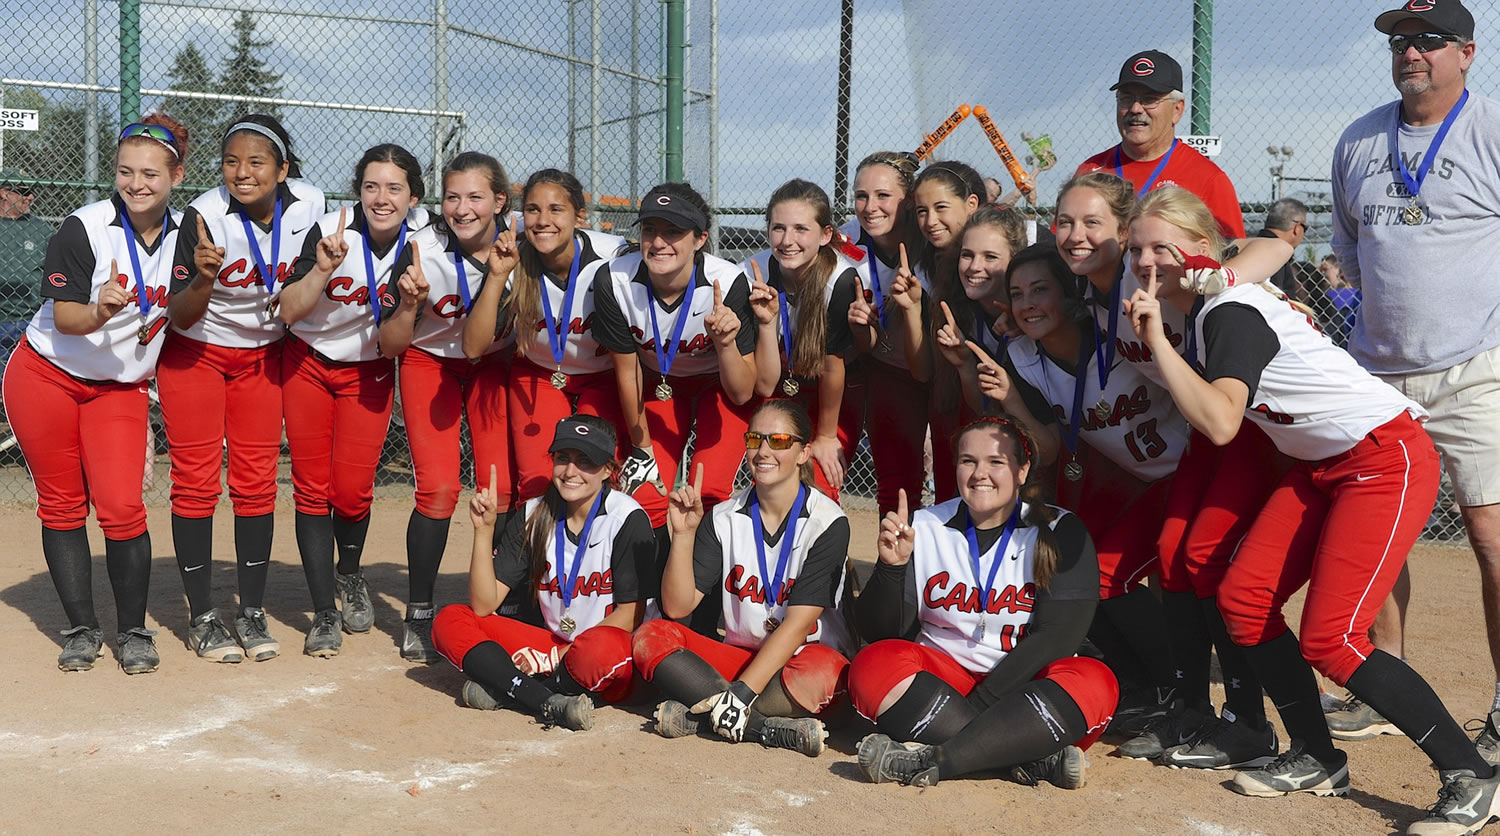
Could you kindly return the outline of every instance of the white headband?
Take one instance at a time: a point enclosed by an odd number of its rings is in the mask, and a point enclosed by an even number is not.
[[[251,131],[259,134],[269,139],[278,150],[283,161],[290,159],[287,147],[282,140],[272,129],[255,122],[244,121],[233,124],[225,133],[226,139],[233,134],[240,131]]]

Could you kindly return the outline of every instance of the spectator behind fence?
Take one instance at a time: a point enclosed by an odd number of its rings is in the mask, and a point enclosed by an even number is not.
[[[994,177],[985,177],[984,181],[986,189],[986,195],[985,200],[986,204],[995,204],[1000,198],[1004,192],[1000,182]]]
[[[1279,238],[1292,246],[1294,252],[1302,242],[1306,233],[1308,208],[1304,203],[1292,198],[1283,198],[1273,203],[1267,212],[1264,227],[1256,236],[1264,238]],[[1304,292],[1298,281],[1294,256],[1267,280],[1292,298],[1311,305],[1312,294]]]
[[[32,316],[40,306],[40,286],[47,243],[54,231],[50,225],[29,213],[36,195],[33,187],[25,182],[29,177],[18,169],[0,169],[0,364],[6,360],[24,333]]]
[[[1340,347],[1347,347],[1348,338],[1356,319],[1361,298],[1359,289],[1350,285],[1340,269],[1337,255],[1329,254],[1324,257],[1317,268],[1323,279],[1325,286],[1324,294],[1330,311],[1330,320],[1333,327],[1325,330]]]

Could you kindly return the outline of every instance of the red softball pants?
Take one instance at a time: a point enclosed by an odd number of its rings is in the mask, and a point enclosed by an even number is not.
[[[400,388],[404,420],[415,474],[415,503],[418,511],[431,519],[449,519],[455,511],[461,489],[461,418],[468,417],[476,480],[487,486],[490,465],[497,467],[499,509],[506,510],[514,504],[514,467],[507,416],[506,391],[512,366],[505,352],[492,353],[473,363],[464,358],[442,358],[418,349],[408,349],[400,359]]]
[[[628,453],[629,437],[625,435],[615,376],[611,371],[569,376],[567,383],[561,391],[551,385],[551,372],[524,358],[518,358],[513,362],[508,393],[507,412],[510,422],[510,435],[517,473],[517,500],[526,500],[543,494],[552,477],[552,458],[548,451],[557,423],[575,412],[598,416],[615,427],[619,443],[616,453],[621,458]]]
[[[546,653],[556,648],[567,648],[560,661],[575,682],[611,703],[623,702],[630,696],[634,672],[631,655],[631,634],[617,627],[597,625],[576,635],[571,644],[557,640],[549,630],[495,614],[480,617],[466,604],[453,604],[443,608],[434,619],[432,631],[435,648],[456,667],[462,670],[462,660],[476,645],[488,641],[498,644],[510,655],[526,647]]]
[[[696,433],[686,478],[691,480],[699,463],[704,467],[704,478],[702,495],[705,512],[732,495],[734,480],[745,454],[743,435],[757,403],[753,398],[744,405],[734,405],[723,392],[717,374],[669,378],[674,396],[666,401],[656,399],[654,391],[661,377],[642,367],[646,419],[655,458],[662,479],[670,495],[686,449],[689,431]],[[667,520],[668,497],[651,485],[642,485],[633,496],[647,513],[653,527],[664,526]]]
[[[896,509],[899,490],[905,489],[910,508],[919,507],[925,476],[923,457],[923,443],[927,428],[929,387],[913,378],[910,373],[870,358],[862,363],[866,393],[866,426],[877,482],[877,506],[881,516]],[[934,459],[936,463],[938,446],[934,437]],[[952,466],[947,468],[951,482]],[[944,469],[935,465],[935,471]]]

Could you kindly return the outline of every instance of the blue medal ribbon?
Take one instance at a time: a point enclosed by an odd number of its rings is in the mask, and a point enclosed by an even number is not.
[[[1391,151],[1397,162],[1397,167],[1411,199],[1415,200],[1433,165],[1438,152],[1454,122],[1468,99],[1469,92],[1466,88],[1459,99],[1445,117],[1430,143],[1420,162],[1417,174],[1414,178],[1406,165],[1399,148],[1399,136],[1401,123],[1400,108],[1397,108],[1394,127],[1390,136]]]
[[[751,519],[760,573],[766,596],[766,607],[771,610],[778,605],[783,582],[793,546],[797,521],[803,509],[808,490],[806,485],[799,485],[797,496],[791,508],[780,543],[777,563],[774,576],[769,574],[764,539],[764,528],[759,508],[758,492],[752,487],[749,505],[749,515]]]
[[[462,245],[454,236],[454,242],[455,246],[454,259],[458,275],[458,287],[463,309],[461,313],[466,315],[472,309],[472,294],[468,284],[465,263],[465,256]],[[505,227],[497,218],[493,241],[498,239],[499,232]]]
[[[1003,562],[1008,545],[1020,519],[1020,504],[1019,499],[1004,527],[987,577],[981,573],[981,554],[975,525],[967,506],[965,506],[965,533],[975,581],[981,592],[981,616],[987,613],[990,602],[990,598],[998,568]]]
[[[1205,298],[1200,296],[1195,301],[1187,322],[1188,333],[1187,340],[1187,353],[1186,358],[1190,366],[1201,371],[1201,367],[1198,363],[1196,356],[1197,338],[1198,329],[1197,320],[1205,304]]]
[[[267,268],[267,264],[259,246],[251,221],[242,204],[239,213],[248,246],[251,251],[268,295],[275,296],[276,274]],[[283,212],[282,199],[278,193],[274,206],[271,228],[272,246],[271,252],[273,269],[280,266],[279,255],[281,241],[280,230]]]
[[[1163,172],[1180,141],[1174,137],[1172,145],[1149,176],[1145,184],[1138,189],[1136,194],[1138,198],[1145,195]],[[1124,180],[1121,146],[1117,144],[1114,150],[1114,167],[1116,176]]]
[[[380,301],[378,297],[377,282],[369,236],[369,224],[366,218],[366,232],[361,237],[364,261],[367,273],[367,286],[369,303],[375,323],[378,327],[380,323]],[[403,218],[394,252],[397,258],[404,247],[408,230],[406,222]]]
[[[143,277],[136,240],[136,233],[130,220],[128,210],[121,208],[120,217],[132,267],[138,303],[143,322],[149,317],[151,306],[148,290]],[[163,242],[171,227],[170,207],[166,211],[159,243]],[[113,281],[115,277],[111,276],[109,280]]]
[[[869,234],[861,226],[861,232],[859,244],[867,252],[872,289],[879,322],[883,331],[888,327],[888,319],[884,296],[879,276],[879,259]]]
[[[790,314],[790,305],[789,298],[783,289],[781,291],[781,302],[779,309],[782,331],[782,337],[787,373],[791,375],[794,334],[792,328],[792,320]]]
[[[985,342],[984,335],[988,334],[995,339],[995,358],[997,362],[1004,363],[1007,352],[1010,338],[1006,335],[994,335],[992,321],[987,321],[983,307],[978,302],[970,301],[975,323],[975,335],[980,345],[988,351],[991,347]],[[991,402],[988,396],[981,395],[982,412],[989,414]]]
[[[601,508],[605,492],[601,489],[592,506],[578,537],[578,543],[570,569],[564,565],[566,537],[566,516],[557,521],[555,535],[555,564],[560,596],[564,609],[570,606],[581,567],[582,560],[587,549],[590,531]]]
[[[678,352],[685,323],[691,314],[690,305],[696,281],[696,257],[686,291],[680,301],[679,311],[670,338],[670,345],[663,349],[656,311],[656,295],[649,279],[645,282],[648,298],[648,310],[652,326],[660,377],[666,378]]]
[[[555,363],[560,367],[566,351],[568,332],[571,323],[574,293],[581,260],[582,242],[575,237],[574,244],[575,253],[570,268],[563,300],[561,314],[561,329],[553,315],[550,303],[550,295],[545,275],[539,276],[543,310],[549,344]]]
[[[1075,453],[1080,433],[1083,411],[1084,392],[1087,384],[1087,364],[1090,353],[1089,343],[1080,341],[1080,349],[1076,367],[1072,376],[1075,380],[1072,406],[1068,416],[1069,421],[1067,432],[1063,434],[1062,440],[1070,453]],[[1043,381],[1048,391],[1048,400],[1055,400],[1050,392],[1050,384],[1046,384],[1046,368],[1047,356],[1041,345],[1037,344],[1038,355],[1043,368]],[[1095,347],[1098,343],[1098,329],[1094,326]]]
[[[1122,260],[1111,290],[1109,300],[1109,318],[1107,328],[1107,340],[1101,347],[1098,327],[1094,328],[1094,350],[1097,363],[1097,372],[1101,394],[1106,390],[1108,380],[1114,364],[1120,309],[1122,305],[1121,295],[1125,264]]]

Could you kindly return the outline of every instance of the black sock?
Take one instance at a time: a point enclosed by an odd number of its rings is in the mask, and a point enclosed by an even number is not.
[[[1477,752],[1472,742],[1453,719],[1426,681],[1404,662],[1376,648],[1345,683],[1349,689],[1397,727],[1417,744],[1439,770],[1470,769],[1479,778],[1492,777],[1491,767]]]
[[[922,671],[917,673],[905,693],[877,718],[877,727],[892,738],[904,742],[913,741],[932,744],[945,742],[953,738],[980,715],[954,688],[933,674]]]
[[[468,678],[496,692],[503,693],[533,712],[540,712],[547,699],[555,693],[544,684],[520,672],[505,649],[496,642],[484,641],[472,648],[463,658],[462,670]]]
[[[414,508],[410,515],[406,535],[409,593],[409,601],[432,601],[436,579],[448,536],[449,518],[437,519],[427,517]],[[497,526],[497,534],[502,530]]]
[[[1211,654],[1211,637],[1207,626],[1204,622],[1202,606],[1194,592],[1164,592],[1162,599],[1164,617],[1168,626],[1168,639],[1172,648],[1172,656],[1177,667],[1177,693],[1189,706],[1200,708],[1211,707],[1209,692],[1209,681]]]
[[[335,608],[335,587],[333,565],[333,523],[330,515],[311,515],[298,511],[295,518],[295,534],[312,602],[314,612]]]
[[[52,529],[43,526],[42,531],[42,549],[50,575],[71,628],[80,626],[99,627],[92,594],[92,558],[85,527],[65,531]]]
[[[1291,739],[1301,742],[1305,751],[1326,764],[1336,764],[1344,762],[1344,755],[1333,745],[1322,709],[1316,680],[1312,670],[1301,654],[1296,636],[1289,631],[1276,638],[1258,645],[1243,647],[1245,657],[1257,675],[1266,693],[1272,699]]]
[[[1261,685],[1244,654],[1243,649],[1232,643],[1214,597],[1199,601],[1217,654],[1226,692],[1225,706],[1232,714],[1236,722],[1245,722],[1251,729],[1262,730],[1267,722]]]
[[[1057,752],[1084,736],[1089,728],[1080,708],[1061,686],[1049,679],[1033,680],[1022,690],[1004,695],[938,749],[937,760],[940,778],[949,778],[981,770],[1002,768],[1030,762]]]
[[[1098,651],[1103,661],[1113,672],[1122,692],[1149,684],[1150,677],[1144,664],[1123,637],[1103,607],[1096,610],[1087,635],[1088,639]]]
[[[360,520],[351,521],[340,518],[336,513],[332,517],[332,530],[337,549],[337,570],[339,574],[350,575],[360,571],[360,563],[370,522],[370,514],[366,513]]]
[[[670,653],[658,663],[653,674],[652,683],[667,696],[690,707],[702,699],[724,691],[729,683],[713,666],[687,649],[679,649]]]
[[[813,717],[814,713],[796,702],[786,691],[781,676],[781,671],[772,677],[755,702],[754,708],[765,716],[794,718]]]
[[[252,517],[236,516],[234,525],[240,607],[262,608],[268,576],[270,556],[274,531],[274,514],[267,514]]]
[[[211,566],[213,518],[185,518],[173,513],[171,520],[173,543],[180,575],[190,610],[190,618],[195,618],[213,608],[211,589]]]
[[[126,540],[106,540],[106,564],[116,603],[118,629],[121,633],[131,628],[144,627],[148,596],[151,567],[151,549],[149,532],[144,532],[136,537]]]
[[[1144,665],[1153,684],[1162,689],[1176,688],[1176,667],[1173,660],[1166,621],[1161,603],[1149,589],[1143,586],[1138,586],[1126,594],[1099,603],[1099,611],[1107,614],[1111,626],[1130,647],[1136,656]]]
[[[568,671],[564,663],[560,661],[551,675],[543,681],[552,692],[572,696],[587,693],[588,689],[576,681]]]

